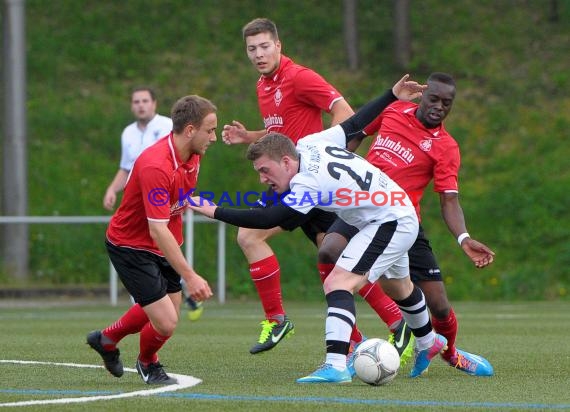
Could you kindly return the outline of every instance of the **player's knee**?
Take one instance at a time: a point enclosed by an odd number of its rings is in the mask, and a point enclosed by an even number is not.
[[[336,262],[340,256],[341,250],[333,245],[328,245],[325,243],[319,248],[318,253],[318,263],[331,264],[336,263]]]
[[[160,335],[165,336],[172,336],[176,328],[178,322],[178,318],[169,318],[167,319],[165,318],[154,324],[153,325],[155,329]]]
[[[244,250],[251,248],[263,241],[263,239],[257,234],[260,232],[241,227],[238,231],[237,242],[241,249]]]
[[[336,263],[342,252],[348,243],[344,237],[335,233],[330,233],[325,236],[319,248],[318,255],[318,263]]]
[[[324,278],[323,285],[323,290],[325,294],[325,295],[331,292],[336,289],[336,277],[337,275],[334,270],[333,270],[325,280]]]
[[[449,315],[451,308],[450,303],[446,300],[444,301],[440,301],[433,303],[429,304],[428,306],[432,316],[437,319],[446,319]]]
[[[451,305],[448,299],[445,287],[442,281],[421,281],[417,284],[423,291],[427,304],[432,316],[438,319],[446,319],[449,315],[451,309]]]

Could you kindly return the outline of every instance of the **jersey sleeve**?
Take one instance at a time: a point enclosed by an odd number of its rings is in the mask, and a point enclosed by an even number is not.
[[[149,166],[141,169],[139,176],[140,187],[146,215],[148,220],[163,221],[170,221],[170,178],[166,173],[158,168]]]
[[[133,161],[129,158],[128,151],[126,145],[126,136],[127,128],[125,128],[122,133],[121,136],[121,156],[119,166],[120,169],[125,169],[123,170],[129,171],[132,169],[133,165]]]
[[[334,103],[338,100],[343,99],[343,96],[330,84],[321,76],[312,70],[307,68],[301,70],[296,74],[294,83],[295,87],[295,96],[301,101],[311,106],[319,107],[319,109],[328,113],[330,112]]]
[[[306,136],[297,142],[298,148],[318,142],[328,142],[340,147],[345,148],[347,142],[345,133],[343,129],[340,125],[336,125],[323,131]]]
[[[460,166],[460,153],[458,145],[454,145],[444,152],[442,154],[434,166],[434,191],[438,193],[447,192],[458,192],[458,174]]]
[[[366,104],[353,115],[341,123],[340,124],[344,131],[347,138],[347,142],[355,138],[359,138],[364,137],[373,133],[377,130],[381,121],[381,114],[385,108],[398,99],[397,98],[390,89],[382,95]]]
[[[322,201],[319,197],[321,193],[320,186],[318,180],[319,179],[318,175],[311,173],[299,173],[292,178],[290,185],[291,189],[288,195],[281,199],[283,203],[293,209],[305,215],[309,213],[314,208]]]
[[[159,134],[159,138],[161,138],[167,135],[169,135],[173,128],[173,124],[172,120],[168,117],[164,116],[161,116],[160,128],[158,129],[160,130]]]
[[[237,226],[241,227],[263,229],[267,229],[283,225],[285,230],[290,226],[294,228],[306,220],[304,215],[282,203],[278,203],[266,208],[239,209],[218,207],[214,213],[214,218],[221,221]]]

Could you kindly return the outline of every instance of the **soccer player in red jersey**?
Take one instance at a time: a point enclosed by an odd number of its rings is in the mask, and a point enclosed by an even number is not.
[[[103,206],[108,210],[113,210],[117,199],[117,194],[123,190],[130,172],[136,159],[141,152],[172,131],[172,120],[168,117],[157,114],[157,100],[155,91],[149,86],[139,86],[132,91],[130,100],[132,112],[136,119],[125,128],[121,135],[121,151],[120,166],[118,171],[106,190],[103,200]],[[204,308],[200,302],[196,302],[186,295],[185,302],[188,307],[188,319],[197,320],[202,314]]]
[[[264,123],[264,130],[247,130],[238,120],[224,126],[221,136],[226,144],[248,143],[256,141],[269,132],[277,132],[287,136],[295,143],[303,137],[323,130],[322,112],[330,114],[331,127],[352,116],[353,111],[341,94],[321,76],[309,68],[297,64],[280,52],[282,47],[275,24],[268,19],[258,18],[244,25],[243,34],[248,58],[261,75],[257,83],[257,94],[259,107]],[[253,354],[271,349],[293,331],[293,324],[286,315],[282,300],[279,262],[266,240],[283,231],[282,226],[270,229],[239,228],[237,241],[249,263],[249,269],[264,310],[266,319],[261,323],[262,329],[258,342],[249,350]],[[398,308],[382,291],[378,285],[369,285],[359,292],[375,310],[391,330],[406,334],[406,346],[411,336],[411,331],[403,327],[402,317]],[[336,218],[333,214],[315,209],[301,227],[308,238],[316,245],[320,245],[324,234]],[[319,261],[318,269],[323,281],[334,267],[334,261]],[[269,206],[276,195],[270,191],[261,198],[260,207]],[[351,339],[357,344],[363,338],[356,326]]]
[[[387,107],[377,119],[377,126],[369,128],[370,133],[379,132],[371,144],[366,159],[384,172],[404,189],[413,203],[421,224],[420,203],[426,187],[433,179],[434,189],[439,195],[443,219],[464,252],[473,262],[477,268],[484,268],[493,262],[494,252],[487,246],[470,237],[467,230],[464,216],[459,200],[458,174],[460,166],[460,151],[457,143],[444,127],[443,121],[450,112],[456,93],[456,83],[450,75],[443,73],[432,73],[427,80],[427,88],[423,93],[420,103],[397,101]],[[494,372],[489,362],[482,357],[457,349],[455,344],[458,327],[456,317],[447,296],[440,269],[428,240],[420,223],[419,235],[409,252],[411,278],[423,291],[432,316],[432,323],[436,332],[447,338],[448,348],[441,356],[452,366],[473,376],[491,376]],[[331,233],[338,229],[343,233],[347,232],[346,223],[337,220],[331,228]]]
[[[180,98],[173,106],[171,116],[173,123],[173,131],[148,148],[137,158],[127,180],[121,204],[111,220],[106,233],[106,245],[110,259],[126,289],[136,302],[121,318],[101,331],[97,330],[87,334],[87,342],[103,359],[106,368],[113,376],[120,377],[124,372],[117,343],[129,334],[140,333],[140,349],[135,368],[146,384],[175,384],[176,380],[167,375],[159,361],[157,353],[172,335],[178,322],[181,299],[181,276],[184,281],[189,294],[194,300],[202,301],[211,297],[212,293],[207,281],[189,266],[180,248],[183,241],[182,214],[186,205],[184,196],[196,187],[201,158],[209,146],[216,141],[217,115],[215,106],[208,100],[196,95]]]

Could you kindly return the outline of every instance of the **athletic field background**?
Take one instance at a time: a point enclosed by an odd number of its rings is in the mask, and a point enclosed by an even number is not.
[[[187,321],[185,311],[174,335],[160,352],[160,359],[167,372],[191,376],[203,380],[201,384],[173,392],[79,403],[77,398],[121,396],[130,396],[129,392],[155,389],[144,384],[136,373],[127,372],[119,380],[100,368],[81,368],[74,366],[10,363],[5,361],[28,361],[101,366],[100,357],[85,344],[85,335],[91,330],[104,327],[129,307],[126,301],[114,309],[105,302],[87,304],[61,300],[57,302],[36,302],[0,308],[0,323],[2,327],[0,366],[0,407],[17,402],[19,411],[159,411],[188,410],[211,411],[400,411],[559,410],[570,409],[570,394],[568,390],[568,366],[570,362],[570,347],[567,343],[570,308],[568,303],[459,303],[454,306],[459,320],[458,346],[462,349],[483,355],[494,365],[495,377],[475,378],[453,369],[438,358],[433,361],[427,374],[417,379],[408,379],[409,365],[403,368],[392,383],[379,387],[370,386],[355,379],[352,383],[340,385],[299,385],[294,380],[311,372],[324,360],[324,302],[315,303],[288,302],[289,315],[295,323],[295,334],[270,351],[252,356],[248,351],[258,337],[261,309],[257,303],[231,302],[224,305],[207,302],[203,317],[197,322]],[[358,324],[369,337],[387,337],[386,329],[362,300],[357,299]],[[133,368],[138,349],[138,337],[133,335],[125,338],[119,345],[125,367]],[[41,401],[66,403],[23,406],[23,402]]]
[[[314,68],[336,86],[356,109],[391,86],[405,71],[394,66],[392,0],[358,0],[361,69],[348,72],[342,40],[342,1],[260,1],[106,0],[26,0],[26,15],[29,214],[35,216],[80,216],[109,215],[102,207],[102,194],[118,168],[121,130],[133,120],[129,108],[130,89],[145,83],[157,88],[160,114],[168,114],[172,104],[181,96],[198,93],[217,103],[220,127],[236,118],[251,128],[262,128],[255,96],[257,75],[247,58],[241,34],[242,25],[260,15],[277,21],[284,52],[298,62]],[[496,250],[496,262],[487,269],[477,271],[456,244],[441,219],[437,196],[428,189],[422,206],[424,227],[434,246],[451,300],[568,300],[570,284],[570,220],[567,215],[570,181],[568,133],[570,126],[570,58],[570,2],[538,0],[464,0],[460,1],[426,0],[411,3],[412,58],[408,72],[420,81],[433,71],[446,71],[457,77],[457,98],[446,125],[462,146],[462,167],[460,177],[461,200],[471,235]],[[107,285],[109,268],[103,241],[105,225],[30,225],[31,272],[28,281],[18,282],[8,273],[0,273],[2,290],[69,287],[96,288]],[[299,231],[271,240],[282,267],[283,292],[286,299],[318,301],[322,297],[314,248]],[[251,166],[244,158],[245,146],[228,146],[219,142],[210,148],[202,163],[198,189],[214,192],[264,190]],[[235,241],[236,229],[230,228],[227,237],[228,298],[256,298],[246,262]],[[196,227],[195,263],[197,271],[215,284],[216,264],[216,227],[202,224]]]
[[[446,71],[457,77],[458,95],[446,125],[462,147],[461,198],[470,233],[497,251],[496,262],[486,270],[476,270],[465,257],[441,220],[437,197],[428,190],[423,203],[423,222],[441,264],[448,292],[459,319],[458,347],[487,357],[495,367],[495,378],[471,378],[435,359],[426,378],[407,380],[405,367],[391,385],[376,388],[357,382],[340,386],[300,386],[294,380],[314,370],[323,360],[324,301],[315,262],[315,250],[299,231],[271,241],[281,263],[284,301],[296,328],[295,335],[267,354],[252,356],[247,352],[259,334],[262,314],[243,256],[235,242],[236,229],[230,227],[227,238],[228,305],[207,302],[203,318],[194,324],[185,319],[160,354],[167,371],[204,380],[199,385],[170,393],[130,397],[129,392],[149,390],[133,372],[117,380],[100,368],[81,368],[76,365],[100,366],[99,358],[85,343],[85,334],[116,319],[129,305],[125,300],[116,309],[90,295],[78,301],[62,296],[55,301],[0,300],[0,404],[37,401],[62,402],[81,397],[127,397],[122,399],[63,404],[15,405],[19,411],[229,410],[248,411],[447,410],[533,410],[570,409],[568,389],[569,346],[570,224],[568,217],[570,98],[570,2],[538,0],[425,0],[411,3],[412,61],[406,71],[419,81],[434,71]],[[277,21],[285,54],[319,72],[340,90],[356,109],[397,81],[404,72],[393,64],[392,0],[358,0],[361,68],[355,72],[347,71],[343,51],[341,2],[318,0],[261,2],[257,1],[115,0],[26,0],[29,215],[103,216],[102,195],[118,166],[121,130],[133,119],[128,107],[131,88],[144,84],[157,88],[160,114],[168,114],[171,105],[182,95],[199,94],[217,103],[220,126],[236,118],[252,129],[261,126],[254,93],[257,75],[246,57],[240,27],[255,17],[265,16]],[[103,242],[105,225],[30,225],[31,272],[28,281],[18,282],[8,273],[0,273],[2,291],[45,288],[99,290],[108,284],[108,262]],[[199,191],[263,190],[254,171],[244,159],[245,147],[229,147],[219,143],[209,149],[201,167]],[[215,284],[216,238],[214,225],[196,225],[195,269]],[[386,330],[358,298],[358,323],[369,337],[387,337]],[[133,367],[138,349],[136,337],[127,337],[121,345],[125,367]],[[551,4],[558,5],[556,19],[552,16]]]

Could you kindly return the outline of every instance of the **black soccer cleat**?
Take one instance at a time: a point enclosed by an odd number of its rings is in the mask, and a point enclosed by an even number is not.
[[[406,364],[408,360],[412,358],[414,351],[415,340],[411,330],[402,318],[400,323],[394,332],[390,335],[388,340],[396,349],[400,357],[400,362],[402,366]]]
[[[177,379],[169,377],[164,370],[162,365],[158,362],[154,363],[150,363],[146,368],[137,358],[136,369],[138,373],[146,384],[153,385],[172,385],[178,383]]]
[[[101,331],[91,331],[87,336],[87,344],[94,350],[99,353],[103,360],[105,368],[115,377],[121,377],[124,372],[123,365],[120,359],[120,353],[119,349],[117,349],[110,351],[104,349],[101,343]]]
[[[294,324],[285,316],[284,321],[279,323],[274,321],[265,320],[261,322],[262,330],[258,341],[250,350],[250,354],[255,354],[269,350],[276,346],[283,338],[288,337],[294,334]]]

